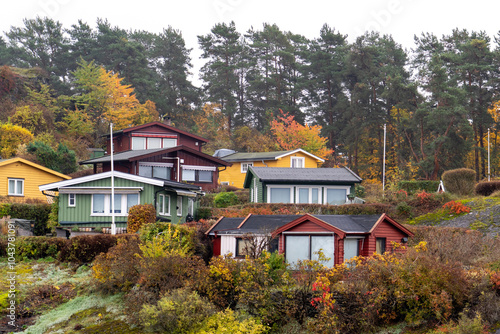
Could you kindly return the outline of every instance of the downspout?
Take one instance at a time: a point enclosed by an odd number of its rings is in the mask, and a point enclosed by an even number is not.
[[[268,166],[263,159],[262,162],[267,168]]]

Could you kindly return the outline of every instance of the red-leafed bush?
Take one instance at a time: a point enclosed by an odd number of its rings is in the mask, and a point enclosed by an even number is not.
[[[471,209],[462,203],[460,202],[455,201],[451,201],[443,205],[443,209],[447,210],[451,214],[455,215],[459,215],[465,213],[470,213]]]

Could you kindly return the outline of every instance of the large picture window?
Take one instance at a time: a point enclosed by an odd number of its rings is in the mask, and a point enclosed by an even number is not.
[[[292,203],[292,191],[290,187],[270,187],[269,190],[269,203]]]
[[[19,179],[9,178],[8,181],[8,195],[11,196],[24,196],[24,179]]]
[[[92,197],[91,211],[91,215],[96,216],[111,216],[113,212],[111,210],[111,194],[93,194]],[[120,216],[124,216],[128,215],[128,211],[131,206],[139,204],[139,194],[115,194],[114,201],[114,214]]]
[[[347,189],[335,188],[327,188],[326,191],[326,203],[324,204],[336,205],[346,204],[347,193]]]
[[[285,256],[287,261],[292,265],[296,265],[299,261],[308,260],[318,260],[319,256],[318,252],[321,251],[325,257],[329,259],[324,265],[332,267],[334,263],[334,237],[331,235],[302,235],[298,236],[294,235],[285,235]]]

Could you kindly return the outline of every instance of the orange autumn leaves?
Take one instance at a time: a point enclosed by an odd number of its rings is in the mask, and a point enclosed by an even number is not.
[[[302,125],[295,121],[294,116],[284,113],[280,108],[280,115],[271,122],[271,130],[282,149],[289,150],[300,148],[317,156],[324,159],[329,155],[333,153],[333,149],[327,148],[327,138],[321,136],[321,126],[317,125],[310,126],[308,125]]]

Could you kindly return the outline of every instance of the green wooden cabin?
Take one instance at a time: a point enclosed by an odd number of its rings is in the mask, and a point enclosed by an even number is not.
[[[252,167],[248,168],[244,184],[244,188],[250,189],[250,201],[257,203],[272,203],[323,204],[338,205],[363,201],[354,197],[356,184],[363,180],[348,168],[286,168],[264,167]]]
[[[115,171],[114,176],[114,211],[116,228],[126,228],[127,224],[128,209],[133,205],[142,204],[153,204],[156,209],[157,219],[174,223],[181,223],[194,219],[199,205],[199,198],[204,195],[200,187],[189,184],[144,177]],[[65,226],[110,228],[112,222],[111,201],[112,172],[106,172],[48,184],[38,187],[46,196],[50,192],[59,191],[59,211],[58,218],[60,225]]]

